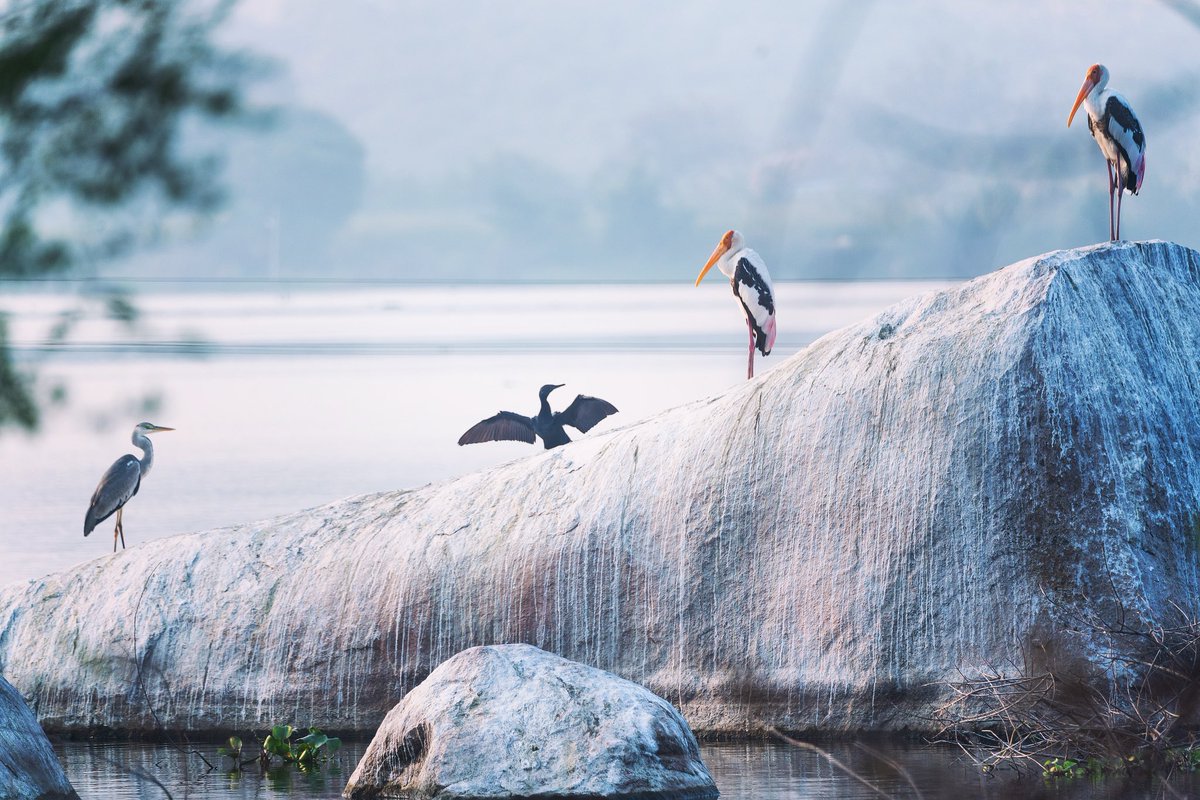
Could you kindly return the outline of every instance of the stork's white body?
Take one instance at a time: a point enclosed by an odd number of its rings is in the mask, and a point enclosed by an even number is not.
[[[776,332],[773,282],[762,257],[748,246],[735,251],[729,251],[717,263],[718,269],[730,279],[732,289],[738,300],[748,324],[762,332],[761,336],[756,335],[754,344],[764,355],[768,355],[773,347]]]
[[[1084,100],[1083,105],[1089,119],[1089,128],[1107,162],[1124,174],[1131,172],[1136,178],[1122,187],[1127,192],[1137,195],[1144,175],[1145,139],[1138,120],[1127,100],[1121,94],[1098,85]],[[1120,121],[1120,115],[1112,113],[1114,109],[1120,109],[1137,125],[1128,129]]]

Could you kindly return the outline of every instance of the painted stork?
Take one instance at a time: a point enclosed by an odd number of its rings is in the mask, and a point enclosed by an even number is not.
[[[752,249],[746,247],[742,234],[734,229],[725,233],[696,279],[696,287],[715,263],[730,280],[732,290],[744,314],[749,332],[748,379],[753,378],[754,352],[756,348],[765,356],[770,354],[776,338],[775,301],[772,281],[763,259]]]
[[[1101,64],[1094,64],[1089,69],[1068,118],[1068,128],[1080,105],[1084,105],[1088,118],[1088,127],[1106,160],[1108,170],[1110,207],[1109,212],[1110,242],[1120,239],[1120,220],[1121,200],[1124,190],[1137,195],[1142,185],[1145,169],[1145,138],[1140,122],[1123,96],[1106,88],[1109,78],[1109,70]],[[1115,215],[1113,201],[1114,191],[1116,195]]]
[[[468,444],[502,440],[520,441],[533,444],[536,436],[542,438],[545,450],[567,444],[571,441],[563,426],[571,426],[585,433],[609,415],[617,413],[618,409],[607,401],[579,394],[567,408],[560,412],[552,412],[548,402],[549,393],[564,385],[543,385],[539,391],[540,408],[537,416],[529,417],[504,410],[474,425],[463,434],[458,441],[459,446]]]

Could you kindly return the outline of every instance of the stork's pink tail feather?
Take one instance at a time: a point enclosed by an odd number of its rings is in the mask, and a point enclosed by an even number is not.
[[[1143,153],[1138,156],[1136,167],[1136,182],[1134,194],[1137,194],[1140,190],[1143,181],[1145,170],[1145,154]]]

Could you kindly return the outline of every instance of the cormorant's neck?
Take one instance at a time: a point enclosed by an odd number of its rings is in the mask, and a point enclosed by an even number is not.
[[[548,397],[549,393],[539,394],[540,401],[539,416],[548,417],[552,414],[548,401]]]
[[[152,468],[154,456],[153,446],[149,437],[139,430],[135,430],[132,437],[132,443],[137,447],[142,450],[144,454],[140,460],[140,474],[144,478]]]

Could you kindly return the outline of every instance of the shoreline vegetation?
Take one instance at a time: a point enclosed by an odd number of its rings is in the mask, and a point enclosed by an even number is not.
[[[932,740],[957,745],[982,771],[1009,769],[1058,777],[1095,777],[1139,773],[1167,776],[1200,769],[1200,620],[1176,602],[1167,603],[1168,612],[1157,619],[1148,619],[1114,596],[1115,613],[1109,618],[1087,609],[1050,606],[1054,623],[1035,635],[1022,651],[1023,661],[985,668],[948,685],[953,695],[934,715],[944,725]],[[1079,654],[1091,651],[1091,659]]]

